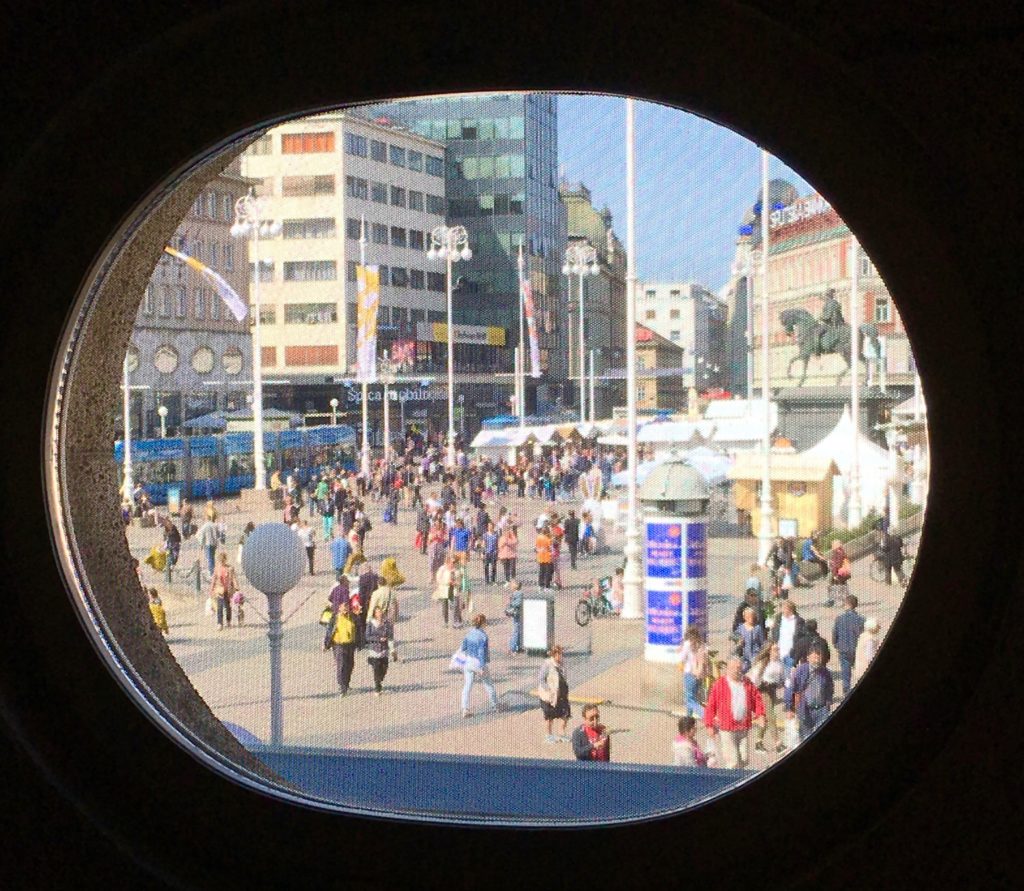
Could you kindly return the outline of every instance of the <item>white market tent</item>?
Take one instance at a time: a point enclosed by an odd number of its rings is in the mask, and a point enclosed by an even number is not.
[[[729,468],[732,464],[731,458],[706,447],[698,447],[690,450],[678,452],[672,456],[685,458],[705,479],[710,486],[716,486],[726,481]],[[650,472],[670,458],[670,455],[650,461],[642,462],[637,466],[637,476],[638,484],[642,484]],[[628,472],[624,470],[612,475],[610,482],[613,487],[625,487],[628,483]]]
[[[850,470],[852,463],[853,441],[853,426],[848,405],[835,428],[821,442],[799,454],[808,458],[828,458],[834,461],[840,473],[834,480],[833,497],[833,516],[838,519],[846,516],[848,507]],[[857,444],[862,511],[866,513],[873,508],[881,514],[885,509],[890,463],[889,453],[860,432],[857,437]]]

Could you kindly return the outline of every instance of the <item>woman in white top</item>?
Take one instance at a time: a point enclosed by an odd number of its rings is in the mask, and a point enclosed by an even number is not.
[[[855,685],[866,670],[876,654],[880,644],[880,625],[877,618],[871,617],[865,621],[864,630],[860,635],[856,647],[852,678],[852,681]]]
[[[766,751],[764,743],[765,735],[770,727],[775,738],[776,752],[781,752],[785,747],[779,737],[775,714],[775,706],[781,701],[786,675],[786,669],[780,657],[780,649],[778,643],[773,643],[765,654],[755,662],[748,675],[751,680],[760,691],[765,705],[765,721],[758,729],[757,741],[754,748],[758,751]]]
[[[699,692],[707,673],[707,654],[702,633],[696,626],[691,626],[686,631],[681,649],[684,690],[683,702],[687,717],[691,714],[702,719],[704,710],[699,698]]]

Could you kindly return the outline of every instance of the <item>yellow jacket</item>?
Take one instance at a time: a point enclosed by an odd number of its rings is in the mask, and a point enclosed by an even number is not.
[[[159,630],[165,634],[169,633],[165,610],[160,603],[149,601],[149,608],[155,623]]]
[[[332,641],[335,645],[355,643],[356,637],[356,625],[350,614],[345,616],[339,613],[336,617]]]

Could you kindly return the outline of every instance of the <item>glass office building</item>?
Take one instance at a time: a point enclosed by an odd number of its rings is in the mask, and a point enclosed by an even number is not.
[[[553,409],[566,374],[566,321],[562,274],[567,228],[565,209],[559,198],[557,176],[557,96],[550,93],[470,95],[401,101],[365,107],[361,111],[372,119],[385,118],[446,145],[445,176],[448,225],[463,224],[469,232],[473,258],[455,265],[453,308],[456,324],[498,326],[507,330],[504,370],[512,370],[512,348],[518,344],[519,313],[517,260],[520,244],[533,289],[537,311],[543,376],[539,388],[528,393],[529,410]]]

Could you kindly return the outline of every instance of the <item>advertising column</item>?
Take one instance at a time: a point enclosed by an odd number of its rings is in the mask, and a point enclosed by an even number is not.
[[[707,527],[704,518],[660,517],[645,521],[644,569],[647,601],[646,618],[645,659],[656,662],[679,662],[682,638],[688,626],[694,624],[707,634],[707,590],[706,575]]]

